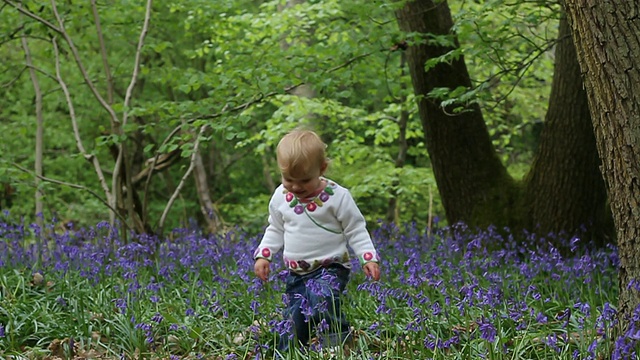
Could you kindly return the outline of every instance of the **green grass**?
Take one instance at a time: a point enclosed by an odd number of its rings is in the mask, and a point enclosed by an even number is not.
[[[102,225],[90,230],[47,236],[39,253],[27,246],[28,232],[6,226],[0,232],[0,339],[0,357],[8,359],[73,359],[78,357],[104,359],[271,359],[277,338],[274,328],[281,320],[283,284],[277,273],[282,269],[278,261],[273,264],[271,281],[264,284],[253,277],[251,255],[259,237],[233,232],[221,237],[203,236],[195,229],[176,230],[169,241],[141,237],[133,244],[120,244],[117,234]],[[635,358],[636,341],[626,337],[616,345],[611,330],[615,323],[615,306],[618,295],[615,248],[591,249],[584,243],[569,257],[560,256],[541,239],[531,238],[518,244],[491,231],[458,235],[443,231],[431,236],[409,226],[402,229],[385,227],[374,232],[374,240],[383,256],[383,279],[377,283],[368,281],[355,263],[343,308],[354,329],[354,339],[347,351],[331,354],[315,345],[285,354],[286,359],[566,359]],[[485,245],[500,243],[505,250],[488,253]]]

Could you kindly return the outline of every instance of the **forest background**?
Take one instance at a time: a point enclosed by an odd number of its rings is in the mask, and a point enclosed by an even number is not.
[[[0,6],[0,132],[0,173],[2,218],[6,223],[58,223],[59,230],[89,226],[105,219],[120,226],[125,243],[130,232],[164,235],[171,229],[193,222],[209,233],[224,233],[235,227],[257,235],[265,224],[267,199],[279,181],[272,149],[285,132],[302,125],[316,129],[328,144],[332,167],[327,175],[350,188],[374,229],[377,222],[413,223],[426,228],[464,222],[472,228],[494,225],[499,229],[524,230],[557,239],[578,235],[584,244],[606,245],[616,242],[619,257],[620,312],[623,322],[633,318],[640,299],[637,234],[640,206],[640,130],[639,97],[640,19],[636,5],[621,0],[591,1],[435,1],[274,1],[88,2],[40,2],[3,0]]]
[[[237,226],[257,232],[265,223],[268,198],[279,180],[273,149],[281,135],[302,124],[316,129],[327,142],[331,166],[328,175],[350,188],[373,227],[378,220],[431,224],[437,215],[446,224],[445,212],[437,188],[405,56],[406,42],[419,41],[419,34],[400,31],[394,14],[399,4],[357,1],[264,2],[260,1],[190,1],[153,3],[146,20],[144,3],[130,2],[78,4],[56,3],[58,20],[49,4],[4,2],[0,15],[3,60],[0,71],[1,111],[0,180],[5,187],[0,206],[14,217],[34,221],[36,213],[81,227],[109,217],[109,204],[132,229],[157,233],[194,219],[212,232]],[[534,158],[549,101],[561,7],[551,2],[462,1],[450,5],[461,47],[432,61],[432,66],[464,55],[472,83],[470,87],[434,89],[431,94],[459,113],[463,105],[478,104],[499,159],[516,181],[524,177]],[[447,35],[434,35],[429,41],[446,46],[453,40]]]

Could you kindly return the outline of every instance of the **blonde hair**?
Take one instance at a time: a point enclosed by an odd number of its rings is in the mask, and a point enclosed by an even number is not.
[[[314,169],[321,169],[327,161],[325,153],[326,145],[316,133],[309,130],[297,129],[290,132],[283,137],[278,144],[276,151],[278,165],[282,174],[297,177],[304,176]]]

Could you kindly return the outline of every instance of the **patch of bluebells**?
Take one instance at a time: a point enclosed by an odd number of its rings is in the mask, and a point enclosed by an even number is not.
[[[614,246],[597,249],[581,243],[578,237],[568,239],[564,247],[571,250],[567,255],[552,245],[562,241],[560,237],[543,237],[530,233],[515,237],[506,229],[491,228],[485,231],[473,231],[461,224],[431,233],[412,224],[401,227],[381,224],[371,235],[382,254],[383,282],[366,281],[354,258],[352,278],[344,309],[360,330],[384,341],[401,341],[415,343],[426,359],[445,351],[456,353],[469,343],[476,344],[474,357],[484,356],[504,336],[522,339],[529,333],[544,334],[539,342],[549,354],[556,354],[572,341],[565,334],[575,332],[586,338],[583,347],[571,346],[570,357],[583,359],[596,358],[609,350],[613,359],[634,358],[640,339],[640,313],[634,312],[631,327],[621,336],[611,340],[612,330],[617,323],[615,308],[618,258]],[[61,232],[50,225],[43,231],[31,225],[0,222],[0,269],[30,269],[37,264],[38,270],[57,283],[72,275],[99,289],[109,289],[106,307],[93,310],[108,316],[125,316],[150,345],[156,343],[169,334],[193,335],[192,329],[224,328],[231,333],[242,332],[255,355],[268,354],[275,335],[292,333],[292,322],[280,316],[289,299],[283,295],[285,272],[279,254],[272,265],[271,281],[267,285],[254,278],[252,252],[261,237],[236,230],[220,235],[206,235],[193,226],[173,230],[166,239],[147,235],[128,234],[126,242],[116,229],[103,222],[86,229],[71,228]],[[326,310],[327,304],[319,303],[317,309],[303,308],[308,317],[316,310]],[[324,275],[321,280],[330,287],[336,280]],[[640,282],[632,281],[628,287],[640,292]],[[54,297],[69,303],[69,292]],[[498,349],[508,356],[513,350],[507,345]],[[240,358],[230,347],[226,359]],[[321,321],[315,330],[319,333],[328,330]],[[312,285],[312,291],[323,292],[323,284]],[[6,324],[0,324],[0,346],[4,335]],[[36,233],[41,241],[34,243],[28,241]],[[255,326],[254,319],[265,320]],[[204,331],[201,336],[214,336]]]

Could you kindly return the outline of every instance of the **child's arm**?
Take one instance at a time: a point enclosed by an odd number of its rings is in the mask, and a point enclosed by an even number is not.
[[[380,277],[380,272],[378,263],[379,257],[369,233],[366,227],[366,221],[348,190],[339,206],[336,214],[338,219],[342,225],[344,234],[349,246],[354,252],[362,266],[366,275],[377,281]]]
[[[270,270],[270,263],[273,257],[273,255],[282,249],[284,242],[284,222],[282,216],[277,210],[273,200],[273,198],[269,205],[269,216],[268,220],[269,224],[265,231],[264,235],[260,244],[256,249],[253,256],[256,261],[254,265],[254,271],[257,277],[264,281],[267,281]]]

